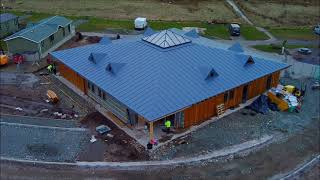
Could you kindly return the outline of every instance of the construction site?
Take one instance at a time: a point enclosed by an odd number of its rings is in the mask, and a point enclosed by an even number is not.
[[[270,38],[263,40],[248,40],[245,34],[247,26],[257,23],[264,16],[254,13],[255,8],[261,8],[257,4],[249,2],[226,1],[223,7],[231,10],[244,24],[233,21],[224,27],[230,34],[228,40],[208,36],[203,25],[188,27],[178,23],[178,27],[165,26],[160,29],[152,29],[156,22],[140,17],[135,19],[133,28],[107,28],[103,31],[94,31],[88,32],[80,30],[87,21],[69,16],[56,15],[43,18],[22,28],[10,27],[28,19],[18,20],[16,15],[8,13],[2,14],[1,23],[10,24],[1,45],[0,90],[1,160],[1,179],[19,179],[43,177],[47,179],[82,178],[109,178],[120,179],[126,177],[148,179],[290,179],[318,179],[319,149],[320,86],[319,49],[314,44],[319,42],[319,38],[310,40],[292,39],[284,40],[275,36],[265,28],[253,27]],[[264,46],[270,43],[272,47],[282,43],[277,53],[271,52]],[[179,2],[162,2],[179,6]],[[22,169],[18,174],[13,173],[16,168]],[[268,16],[268,24],[275,20]],[[208,21],[209,25],[214,25],[217,21]],[[208,2],[198,2],[198,7]],[[44,169],[48,174],[40,174]]]

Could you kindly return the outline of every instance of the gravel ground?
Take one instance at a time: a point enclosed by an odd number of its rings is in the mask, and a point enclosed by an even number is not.
[[[302,79],[304,80],[281,79],[282,81],[291,84],[300,86],[301,82],[307,82],[309,88],[308,89],[304,99],[302,110],[300,113],[276,112],[269,111],[266,115],[256,113],[248,109],[243,109],[221,119],[186,136],[175,140],[167,145],[160,148],[153,152],[152,159],[162,160],[180,157],[193,156],[224,148],[224,147],[242,143],[246,141],[259,138],[266,134],[276,134],[280,133],[286,135],[290,135],[298,132],[304,129],[304,127],[310,123],[312,119],[319,119],[319,111],[320,95],[319,91],[311,91],[310,86],[311,80]],[[183,140],[187,142],[183,144],[178,144]]]
[[[61,127],[68,128],[74,128],[79,126],[79,124],[77,121],[71,120],[52,119],[46,118],[29,117],[23,116],[25,117],[15,116],[1,115],[0,120],[0,122],[14,123],[23,124],[35,125],[42,126]]]
[[[1,124],[1,156],[4,157],[32,160],[55,161],[61,161],[74,162],[78,153],[84,148],[89,141],[89,134],[85,131],[77,131],[65,130],[46,128],[41,128],[18,126],[9,125]]]

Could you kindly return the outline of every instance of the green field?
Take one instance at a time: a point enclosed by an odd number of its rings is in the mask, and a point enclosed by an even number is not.
[[[315,40],[320,37],[313,33],[312,27],[295,27],[297,28],[289,27],[285,28],[285,27],[280,28],[274,27],[268,29],[270,33],[271,33],[276,37],[280,39],[291,39],[310,40]]]
[[[270,45],[259,45],[251,46],[255,49],[266,52],[275,53],[279,53],[281,52],[281,48],[282,48],[280,44],[276,44],[274,45],[268,44]],[[306,48],[315,48],[315,46],[310,46],[294,45],[286,45],[287,50],[288,49],[292,49],[303,48],[305,47]]]
[[[266,40],[270,38],[263,32],[259,31],[255,28],[255,27],[247,25],[242,25],[241,28],[241,35],[247,40]]]

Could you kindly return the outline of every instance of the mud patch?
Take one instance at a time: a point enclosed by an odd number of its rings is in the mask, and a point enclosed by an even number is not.
[[[82,126],[89,128],[92,135],[95,135],[98,141],[90,144],[84,151],[79,154],[78,159],[80,161],[115,161],[113,162],[120,161],[134,161],[149,160],[148,152],[146,149],[120,129],[111,121],[98,112],[94,112],[87,115],[82,121]],[[112,129],[109,133],[113,137],[107,136],[107,134],[102,135],[98,135],[95,129],[98,126],[103,124],[106,125]]]
[[[35,156],[57,156],[59,153],[58,149],[56,147],[46,144],[38,143],[40,144],[28,144],[26,147],[27,151],[31,154]]]

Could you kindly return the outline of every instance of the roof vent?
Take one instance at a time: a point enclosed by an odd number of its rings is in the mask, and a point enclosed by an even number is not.
[[[253,56],[249,56],[245,64],[245,65],[250,64],[254,64],[255,62],[252,57]]]
[[[185,33],[186,36],[193,38],[199,38],[199,37],[198,33],[196,29],[193,29]]]
[[[203,66],[199,67],[199,69],[201,74],[202,74],[204,79],[206,80],[211,79],[215,77],[219,76],[219,75],[215,69],[213,68],[211,68],[206,66]]]
[[[240,53],[244,52],[244,51],[241,45],[239,44],[241,43],[236,42],[238,43],[233,44],[232,46],[227,49],[234,52]]]
[[[106,71],[111,73],[113,74],[117,74],[124,65],[125,67],[125,63],[108,63],[108,65],[106,67]]]
[[[164,49],[184,44],[189,43],[192,41],[184,37],[169,30],[163,30],[163,31],[147,36],[141,39],[149,43]]]
[[[88,60],[96,64],[107,56],[107,54],[103,53],[90,53],[89,58],[88,56]]]
[[[99,42],[99,44],[106,45],[112,43],[109,37],[104,36]]]

